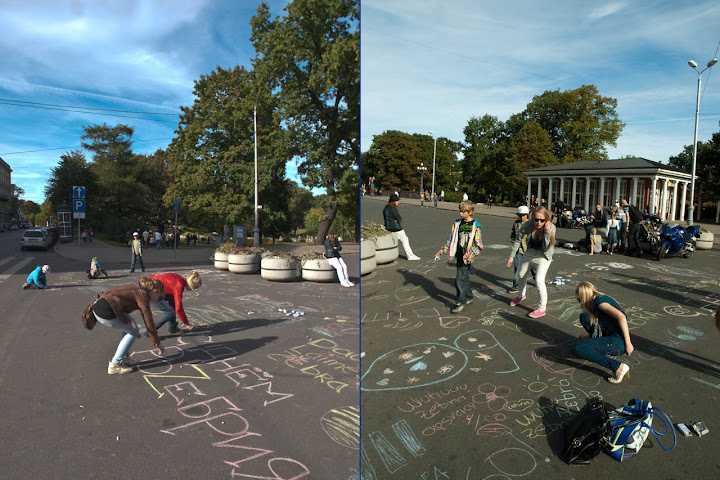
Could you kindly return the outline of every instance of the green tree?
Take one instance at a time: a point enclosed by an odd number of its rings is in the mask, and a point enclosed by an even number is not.
[[[196,98],[191,107],[181,107],[183,112],[176,135],[167,151],[168,168],[175,181],[168,187],[165,197],[165,205],[171,205],[175,196],[183,199],[186,222],[216,230],[226,224],[254,224],[255,143],[254,112],[257,107],[258,167],[259,203],[264,206],[261,212],[263,226],[272,228],[273,222],[278,221],[277,209],[286,209],[287,199],[284,195],[285,189],[277,187],[284,184],[285,163],[290,157],[286,150],[279,119],[273,116],[277,102],[268,89],[254,87],[254,74],[237,65],[234,69],[219,68],[195,82],[194,94]]]
[[[463,160],[461,161],[462,175],[461,185],[463,190],[468,192],[469,196],[476,199],[482,198],[490,192],[497,197],[504,190],[505,182],[505,152],[507,144],[507,137],[504,123],[494,116],[485,115],[481,117],[472,117],[464,129],[465,140],[463,151]]]
[[[359,4],[357,0],[294,0],[285,7],[285,16],[272,18],[267,4],[262,3],[251,21],[252,31],[251,39],[256,51],[254,66],[257,75],[267,80],[271,90],[276,91],[279,102],[278,114],[286,126],[292,154],[302,159],[297,168],[305,186],[324,188],[328,197],[328,206],[318,232],[318,243],[322,242],[338,211],[337,188],[346,169],[358,164],[359,154]]]
[[[457,180],[460,176],[460,163],[457,159],[462,151],[462,144],[440,136],[437,140],[437,145],[435,153],[435,192],[439,194],[440,190],[447,190],[454,189]],[[428,169],[424,185],[424,189],[432,191],[432,175],[434,140],[432,136],[424,134],[413,134],[412,137],[416,145],[421,149],[421,160]]]
[[[585,85],[577,89],[564,91],[547,91],[540,95],[534,97],[520,116],[523,120],[536,122],[547,132],[553,145],[552,152],[562,163],[584,160],[596,160],[607,159],[607,145],[615,147],[624,125],[619,119],[616,112],[617,100],[609,97],[602,97],[595,85]]]
[[[74,186],[85,186],[88,193],[97,200],[102,196],[98,194],[97,187],[97,178],[91,169],[91,167],[82,151],[78,150],[68,152],[64,152],[61,156],[57,166],[52,169],[47,183],[44,189],[45,198],[50,200],[51,205],[56,209],[59,204],[71,205],[73,194],[72,190]]]
[[[299,187],[295,181],[287,180],[289,189],[288,208],[290,220],[290,226],[296,235],[298,229],[304,227],[306,213],[312,208],[313,202],[313,195],[311,191],[305,188]]]
[[[504,191],[512,195],[516,198],[523,198],[527,190],[527,177],[521,172],[559,163],[557,158],[552,154],[552,143],[547,132],[538,124],[533,121],[527,121],[517,133],[510,138],[507,152],[508,156],[503,167],[504,185]]]
[[[416,143],[412,135],[404,132],[390,130],[374,136],[370,149],[362,157],[362,168],[365,179],[371,176],[375,176],[375,184],[386,190],[410,190],[419,191],[420,179],[417,168],[422,161],[423,151]]]

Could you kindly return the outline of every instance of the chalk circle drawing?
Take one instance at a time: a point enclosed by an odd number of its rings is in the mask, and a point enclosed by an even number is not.
[[[487,244],[482,247],[485,249],[505,250],[506,250],[510,249],[509,245],[500,244],[496,244],[488,245]]]
[[[555,249],[554,253],[557,254],[562,254],[570,256],[586,256],[586,254],[580,252],[572,249]]]
[[[506,354],[504,365],[498,365],[494,367],[496,371],[493,373],[510,373],[518,371],[520,369],[512,354],[504,347],[490,331],[479,329],[464,332],[455,339],[454,344],[457,348],[464,352],[482,352],[487,354],[492,353],[491,358],[494,356],[496,360],[502,357],[502,353]]]
[[[372,362],[361,378],[361,391],[372,391],[400,390],[423,387],[443,382],[458,375],[468,363],[468,357],[463,351],[447,345],[436,343],[419,343],[396,348],[382,355]],[[410,377],[419,377],[420,381],[408,385],[406,380]],[[447,358],[442,352],[453,351],[457,354]],[[387,368],[395,372],[388,376],[383,376]]]
[[[359,449],[360,429],[360,411],[358,406],[346,406],[332,409],[323,415],[320,420],[321,426],[324,432],[336,443],[342,446],[356,451]]]
[[[669,274],[675,276],[680,276],[700,278],[703,277],[702,272],[691,270],[684,268],[673,267],[666,264],[653,263],[647,262],[644,267],[655,272]]]

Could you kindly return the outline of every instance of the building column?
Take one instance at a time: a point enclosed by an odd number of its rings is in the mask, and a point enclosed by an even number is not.
[[[562,176],[560,177],[559,192],[558,196],[559,200],[560,200],[564,202],[564,177]]]
[[[531,181],[532,181],[531,177],[528,177],[527,197],[527,205],[530,206],[531,190]]]
[[[596,204],[597,203],[603,204],[603,199],[605,191],[605,177],[601,177],[600,180],[600,184],[598,196]],[[604,207],[606,206],[605,204]]]
[[[688,182],[683,182],[682,196],[681,200],[680,211],[680,215],[679,219],[682,221],[687,221],[686,216],[686,210],[687,192],[687,188]]]
[[[553,191],[553,178],[549,176],[548,181],[549,185],[548,186],[548,193],[547,206],[550,207],[554,202],[552,201]]]
[[[536,197],[536,201],[538,205],[541,205],[542,195],[542,177],[539,177],[538,180],[537,193]]]
[[[662,189],[660,197],[660,208],[658,209],[661,217],[664,221],[666,219],[667,209],[667,185],[668,179],[664,178],[662,181]]]
[[[621,199],[620,188],[621,177],[616,177],[616,179],[614,191],[614,198],[616,202],[620,202]]]
[[[650,198],[651,200],[649,209],[649,213],[652,214],[658,212],[658,208],[656,208],[655,203],[655,194],[657,186],[657,180],[658,180],[656,176],[655,175],[652,179],[651,188],[651,194]]]
[[[590,183],[590,177],[585,177],[585,185],[584,206],[585,211],[589,213],[590,211],[589,205]]]
[[[632,178],[632,188],[629,200],[629,203],[639,208],[636,201],[636,194],[637,190],[638,178],[639,177],[635,176],[633,177]]]
[[[677,220],[676,219],[676,209],[678,193],[678,183],[677,179],[674,183],[672,200],[671,209],[670,219],[673,221]]]
[[[574,210],[576,200],[577,186],[577,177],[573,176],[572,179],[572,196],[570,200],[570,210]]]

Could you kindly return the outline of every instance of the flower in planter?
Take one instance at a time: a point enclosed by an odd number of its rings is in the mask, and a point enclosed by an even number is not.
[[[231,242],[227,242],[222,244],[216,249],[217,252],[227,254],[233,254],[234,252],[235,247]]]
[[[382,224],[375,223],[371,222],[361,226],[361,238],[368,240],[374,240],[379,237],[386,235],[389,233]]]
[[[322,260],[326,258],[322,252],[310,251],[306,251],[300,255],[300,259],[301,259],[303,266],[306,261],[317,260]]]
[[[280,251],[266,251],[262,254],[262,258],[267,258],[282,259],[291,260],[296,258],[292,253],[288,252]]]
[[[235,246],[233,250],[232,254],[237,255],[257,255],[262,256],[265,251],[265,249],[261,247],[239,247]]]

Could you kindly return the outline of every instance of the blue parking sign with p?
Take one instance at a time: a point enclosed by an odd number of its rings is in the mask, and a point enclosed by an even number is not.
[[[73,212],[85,212],[85,200],[83,199],[73,199]]]

